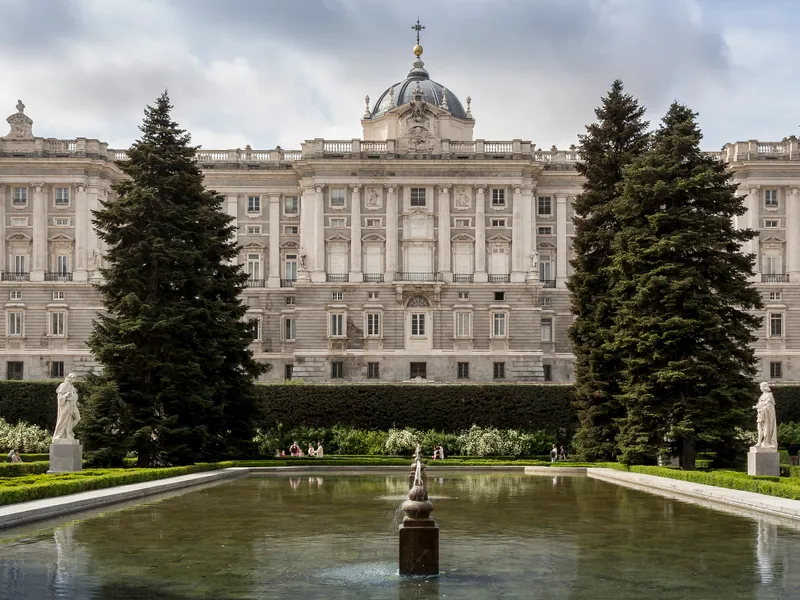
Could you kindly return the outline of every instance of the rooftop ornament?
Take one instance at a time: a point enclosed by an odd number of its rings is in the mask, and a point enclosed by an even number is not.
[[[32,129],[33,120],[24,113],[25,106],[20,99],[16,105],[17,111],[6,119],[11,128],[6,138],[23,139],[29,139],[33,138]]]

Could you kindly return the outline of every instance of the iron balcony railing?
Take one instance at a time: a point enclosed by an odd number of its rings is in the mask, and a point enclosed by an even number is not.
[[[250,287],[265,287],[265,280],[263,279],[257,279],[251,278],[247,280],[247,286]]]
[[[47,281],[67,282],[73,280],[73,276],[71,272],[45,272],[44,276],[44,280]]]
[[[785,283],[789,282],[789,277],[788,273],[770,274],[761,274],[761,281],[767,283]]]
[[[555,288],[556,286],[556,280],[554,279],[540,279],[540,283],[542,283],[544,288]]]
[[[289,287],[293,287],[296,280],[297,279],[281,279],[280,282],[280,287],[285,288]]]
[[[326,273],[326,282],[341,283],[349,281],[349,275],[345,273],[344,274],[338,273]]]
[[[488,283],[510,283],[510,274],[488,274]]]
[[[384,275],[379,273],[364,273],[363,277],[363,281],[369,283],[384,283]]]
[[[438,272],[398,272],[395,280],[401,281],[424,282],[429,282],[442,281],[443,279],[442,274]]]
[[[453,283],[472,283],[474,280],[474,274],[453,274]]]
[[[30,281],[30,272],[3,272],[0,275],[0,280],[5,281]]]

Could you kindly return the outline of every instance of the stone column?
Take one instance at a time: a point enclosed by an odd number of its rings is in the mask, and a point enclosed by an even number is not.
[[[44,183],[35,183],[33,186],[32,202],[31,206],[33,223],[32,232],[33,241],[32,246],[32,265],[30,276],[30,281],[44,281],[44,273],[49,270],[48,252],[47,227],[48,210]]]
[[[451,263],[450,202],[450,185],[440,185],[438,188],[439,193],[438,200],[438,263],[438,269],[442,274],[444,282],[453,282]]]
[[[306,254],[305,263],[305,269],[298,260],[298,281],[309,281],[308,273],[312,268],[312,261],[314,257],[314,248],[312,247],[315,237],[315,208],[314,203],[315,195],[312,187],[302,187],[299,203],[300,217],[300,250]]]
[[[477,283],[486,283],[488,279],[486,259],[486,231],[485,227],[486,223],[485,208],[485,186],[479,185],[475,187],[475,270],[474,281]]]
[[[315,185],[314,190],[314,233],[313,248],[314,250],[312,263],[313,269],[311,276],[311,282],[322,283],[326,282],[325,251],[324,197],[323,195],[324,185]]]
[[[269,209],[269,213],[268,217],[269,221],[269,270],[267,282],[267,287],[276,288],[280,288],[280,279],[282,276],[280,268],[280,194],[273,193],[268,195]]]
[[[354,184],[350,186],[352,191],[351,198],[351,235],[350,252],[351,250],[349,282],[363,282],[362,259],[361,224],[361,197],[360,193],[362,186],[361,184]]]
[[[786,201],[786,221],[785,225],[786,239],[786,271],[788,274],[790,282],[800,282],[800,189],[793,187],[787,190]]]
[[[7,259],[5,235],[6,225],[6,217],[5,210],[8,199],[6,191],[9,187],[0,182],[0,271],[4,271],[9,270],[8,259]]]
[[[747,213],[742,216],[743,229],[749,228],[758,231],[760,230],[759,223],[760,189],[761,185],[751,185],[749,189],[746,203],[747,207]],[[756,275],[761,274],[760,251],[760,239],[758,235],[746,243],[743,248],[746,253],[755,254],[755,262],[754,271]]]
[[[87,268],[90,279],[100,277],[99,272],[95,271],[100,264],[99,252],[100,254],[100,239],[94,226],[90,223],[87,234],[88,238],[86,249],[86,254]],[[86,204],[90,222],[92,217],[92,211],[99,210],[99,196],[106,193],[96,186],[88,186],[86,192]]]
[[[75,237],[75,265],[73,277],[73,281],[85,282],[89,280],[88,272],[89,252],[89,232],[91,228],[91,222],[92,216],[89,211],[86,187],[85,183],[80,182],[75,185],[75,221],[74,225]]]
[[[386,187],[386,253],[385,282],[390,282],[394,281],[394,277],[397,270],[398,258],[398,210],[397,187],[392,184]]]
[[[231,224],[235,229],[233,236],[233,241],[237,243],[240,235],[239,228],[238,214],[239,202],[239,195],[230,195],[232,196],[227,196],[225,205],[226,207],[226,213],[231,217],[233,217]],[[230,261],[230,264],[237,264],[237,257],[233,257]]]
[[[557,242],[556,265],[556,285],[559,289],[565,286],[567,277],[567,263],[569,259],[569,255],[567,247],[567,198],[563,195],[556,195],[556,216],[557,220],[556,225]]]
[[[523,239],[524,235],[524,231],[521,190],[521,186],[515,186],[513,191],[512,218],[512,231],[511,282],[525,282],[526,276],[522,257],[524,244]]]

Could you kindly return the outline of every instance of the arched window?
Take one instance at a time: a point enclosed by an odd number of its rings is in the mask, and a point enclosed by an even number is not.
[[[408,301],[407,306],[409,308],[430,308],[430,305],[427,299],[421,296],[414,296]]]

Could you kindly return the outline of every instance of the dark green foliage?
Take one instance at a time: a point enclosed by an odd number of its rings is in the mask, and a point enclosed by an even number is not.
[[[792,422],[796,422],[800,423],[800,386],[794,385],[781,385],[777,386],[770,386],[775,398],[776,408],[776,415],[778,424]]]
[[[653,140],[652,148],[628,167],[613,209],[620,228],[613,241],[614,258],[611,270],[612,300],[618,312],[608,349],[624,358],[620,399],[627,413],[620,426],[621,461],[630,464],[653,462],[670,440],[673,452],[681,453],[684,468],[693,468],[696,450],[723,451],[734,446],[734,427],[752,423],[755,386],[754,332],[762,320],[748,311],[762,308],[760,296],[747,280],[752,274],[753,256],[740,253],[740,246],[757,233],[734,229],[732,219],[746,211],[724,163],[699,151],[701,134],[692,111],[676,102],[671,106]]]
[[[644,110],[632,96],[623,93],[623,83],[617,79],[595,113],[598,121],[586,127],[587,133],[581,136],[581,162],[576,164],[576,170],[585,177],[583,191],[574,202],[573,274],[568,283],[575,320],[569,330],[575,356],[575,398],[580,424],[575,440],[577,452],[587,459],[612,459],[616,453],[617,420],[624,414],[616,397],[619,392],[617,377],[621,368],[620,357],[605,345],[614,320],[615,308],[608,295],[608,270],[612,260],[611,245],[619,224],[611,208],[626,165],[648,148],[647,123],[643,120]]]
[[[114,192],[94,215],[94,223],[107,249],[108,267],[103,269],[104,282],[98,286],[103,296],[106,311],[98,316],[88,344],[104,367],[103,378],[116,384],[121,402],[113,404],[106,395],[103,406],[114,411],[105,417],[118,425],[118,431],[109,437],[108,423],[96,426],[87,450],[96,452],[115,443],[112,437],[122,437],[125,447],[136,451],[140,466],[187,463],[248,451],[253,436],[252,379],[262,371],[248,347],[253,338],[238,294],[248,277],[234,259],[238,253],[231,218],[222,211],[223,197],[203,187],[203,177],[195,161],[196,148],[190,146],[190,136],[171,119],[169,98],[165,92],[145,113],[141,137],[128,152],[129,160],[119,164],[128,178],[114,187]]]
[[[25,381],[3,380],[0,384],[0,417],[15,425],[21,421],[28,424],[40,426],[52,432],[55,427],[57,416],[57,404],[55,391],[59,382],[49,381]]]
[[[126,406],[121,399],[115,382],[91,374],[82,387],[85,394],[81,400],[82,418],[76,429],[76,435],[82,442],[86,449],[84,461],[91,466],[121,467],[127,454],[135,450],[132,438],[117,434],[126,418]]]

